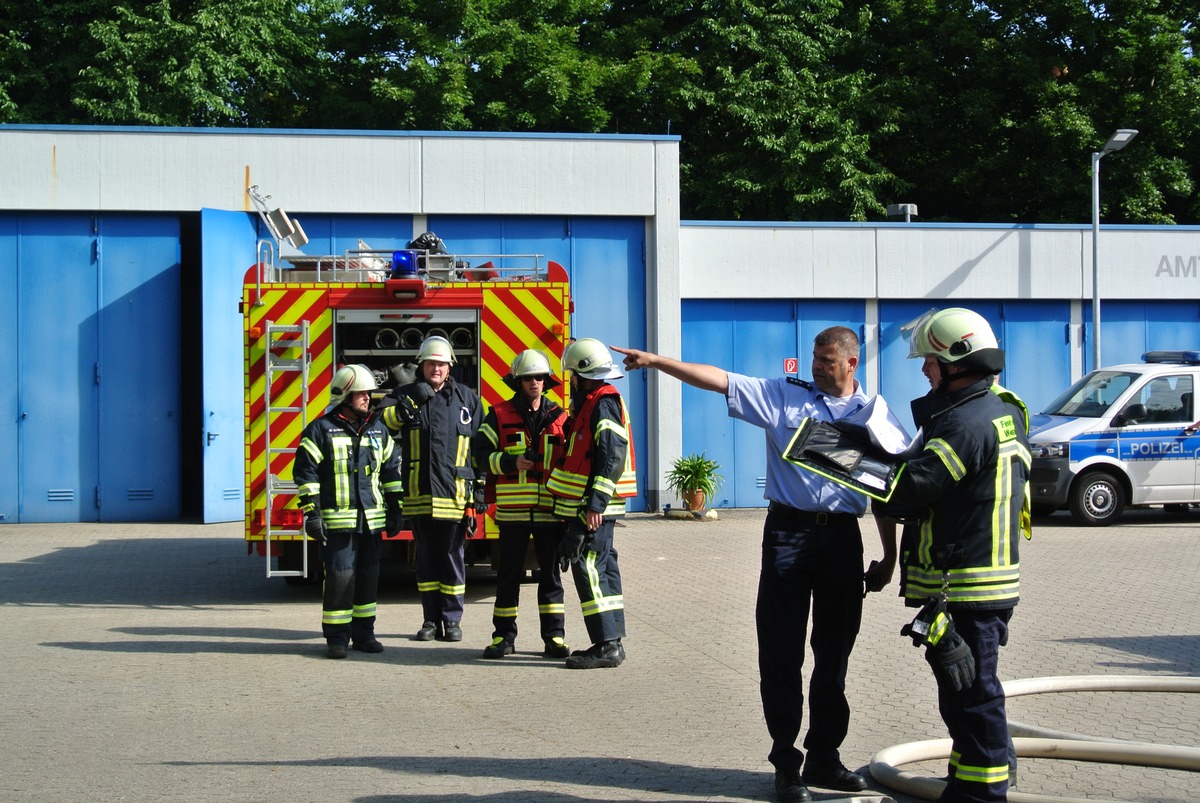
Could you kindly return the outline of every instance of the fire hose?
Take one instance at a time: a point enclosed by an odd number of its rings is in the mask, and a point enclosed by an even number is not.
[[[1103,738],[1048,730],[1009,720],[1009,727],[1018,756],[1200,771],[1200,748],[1153,744]],[[1060,676],[1007,681],[1002,684],[1007,698],[1036,694],[1082,691],[1119,691],[1189,693],[1200,692],[1200,678],[1175,676],[1158,677],[1136,676]],[[940,739],[901,744],[880,750],[871,760],[870,773],[875,780],[893,790],[928,800],[936,800],[946,785],[943,780],[915,775],[898,769],[901,765],[928,760],[949,759],[952,740]],[[1008,800],[1013,803],[1087,803],[1087,799],[1033,794],[1009,789]]]

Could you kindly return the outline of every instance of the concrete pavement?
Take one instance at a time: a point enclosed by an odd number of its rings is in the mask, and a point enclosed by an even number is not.
[[[461,645],[410,641],[422,618],[411,575],[394,575],[381,595],[378,633],[388,650],[332,662],[324,657],[316,590],[265,578],[261,559],[246,556],[239,524],[6,525],[0,528],[0,609],[8,632],[0,658],[0,800],[472,801],[773,801],[767,737],[758,698],[753,613],[762,510],[722,511],[716,522],[633,515],[615,535],[625,583],[628,660],[619,669],[578,672],[541,658],[533,585],[523,587],[518,654],[496,662],[479,658],[489,640],[494,581],[485,570],[471,572]],[[1034,541],[1023,545],[1022,598],[1000,666],[1005,679],[1059,675],[1200,675],[1200,516],[1133,511],[1119,527],[1078,528],[1062,515],[1036,521]],[[912,616],[895,596],[896,584],[869,598],[849,680],[853,717],[842,760],[859,770],[884,746],[946,736],[936,710],[934,682],[920,654],[898,631]],[[1010,700],[1010,718],[1065,731],[1197,747],[1200,741],[1200,700],[1185,694],[1072,693]],[[1200,799],[1200,776],[1183,771],[1029,759],[1021,761],[1020,791],[1108,800],[1180,802]],[[568,642],[586,646],[577,599],[568,588]],[[865,519],[866,561],[879,555],[872,523]],[[905,768],[937,777],[940,761]],[[814,788],[816,800],[839,797]]]

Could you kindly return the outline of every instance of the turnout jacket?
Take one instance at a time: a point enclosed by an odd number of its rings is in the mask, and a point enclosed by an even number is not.
[[[476,473],[472,463],[471,442],[483,420],[482,403],[474,391],[448,378],[442,389],[408,416],[404,405],[414,383],[396,388],[385,401],[397,402],[383,409],[382,418],[389,430],[395,434],[401,448],[404,482],[404,512],[406,516],[430,516],[436,519],[453,520],[462,518],[466,507],[473,506],[480,511],[484,507],[482,482],[476,484]]]
[[[353,422],[343,416],[339,406],[311,423],[303,431],[293,464],[293,477],[298,489],[302,508],[307,512],[318,508],[329,530],[358,529],[358,510],[364,511],[370,531],[383,530],[386,516],[385,496],[401,493],[402,485],[398,456],[390,435],[379,419],[372,415],[359,422]]]
[[[577,401],[576,413],[567,422],[564,450],[550,476],[547,486],[555,498],[555,514],[561,518],[574,518],[587,511],[601,512],[606,517],[623,516],[625,512],[625,498],[637,495],[634,456],[627,409],[619,392],[612,385],[604,384]]]
[[[930,597],[939,597],[945,587],[947,609],[1003,609],[1015,606],[1019,598],[1019,537],[1030,537],[1028,487],[1031,460],[1027,435],[1027,412],[1019,398],[987,378],[952,393],[933,392],[913,402],[914,422],[926,432],[923,450],[907,464],[884,511],[902,517],[905,511],[917,511],[919,528],[907,527],[901,548],[902,592],[908,605],[917,607]]]
[[[553,497],[545,486],[562,446],[567,411],[546,396],[542,397],[538,410],[532,410],[528,400],[520,393],[511,399],[496,405],[489,411],[473,442],[472,449],[478,466],[486,466],[490,484],[494,483],[495,503],[495,519],[498,523],[511,522],[553,522],[558,520],[553,514]],[[526,455],[536,466],[528,471],[516,468],[517,459]]]

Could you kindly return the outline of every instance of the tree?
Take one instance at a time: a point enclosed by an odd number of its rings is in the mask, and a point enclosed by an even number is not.
[[[884,209],[881,194],[894,184],[893,174],[873,156],[872,137],[891,129],[893,115],[873,102],[872,76],[852,63],[853,42],[865,32],[864,16],[846,11],[837,0],[809,2],[659,0],[648,3],[613,4],[623,60],[634,64],[656,50],[674,57],[663,62],[664,79],[653,108],[641,107],[643,129],[662,132],[664,123],[681,136],[681,201],[686,217],[757,219],[861,220]],[[636,115],[623,113],[627,125]]]
[[[1192,27],[1184,17],[1164,15],[1162,2],[1113,2],[1097,8],[1081,0],[1016,0],[981,3],[970,0],[883,0],[862,56],[874,72],[895,79],[883,89],[884,105],[902,111],[902,122],[893,132],[877,140],[877,158],[894,169],[906,186],[904,200],[918,203],[923,220],[1043,222],[1082,222],[1090,219],[1090,152],[1098,149],[1116,127],[1134,127],[1143,131],[1135,146],[1104,165],[1107,221],[1168,222],[1196,216],[1196,190],[1189,178],[1198,139],[1196,109],[1197,73],[1186,38]]]
[[[71,102],[94,122],[158,125],[216,126],[280,126],[304,120],[311,76],[319,74],[322,57],[316,24],[336,6],[318,2],[302,6],[283,0],[158,0],[150,3],[113,6],[111,16],[94,20],[87,28],[99,47],[91,64],[82,69]]]

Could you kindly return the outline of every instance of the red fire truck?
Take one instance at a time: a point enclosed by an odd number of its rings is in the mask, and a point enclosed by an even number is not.
[[[360,363],[372,370],[381,386],[378,397],[415,376],[414,357],[423,338],[435,334],[447,337],[455,350],[454,380],[477,390],[487,408],[512,396],[502,379],[516,354],[530,347],[544,350],[555,365],[569,339],[570,297],[566,269],[537,255],[454,255],[440,247],[379,251],[363,248],[331,256],[279,255],[275,247],[306,242],[302,230],[280,210],[268,211],[253,187],[250,193],[275,240],[259,242],[259,262],[246,271],[241,308],[244,322],[245,458],[246,539],[248,550],[266,558],[267,577],[283,577],[292,584],[320,574],[315,545],[305,534],[292,475],[292,461],[304,427],[327,410],[331,377],[341,364]],[[490,560],[496,529],[489,516],[468,545],[468,561]],[[384,560],[413,561],[411,530],[384,535]],[[549,394],[565,406],[564,385]],[[412,245],[442,244],[422,235]]]

